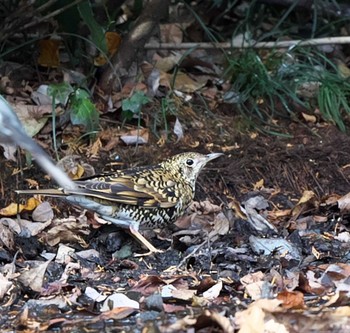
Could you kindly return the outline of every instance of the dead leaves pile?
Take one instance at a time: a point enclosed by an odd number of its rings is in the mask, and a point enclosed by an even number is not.
[[[56,327],[67,330],[77,330],[88,326],[93,332],[98,321],[107,326],[129,317],[131,331],[133,318],[138,318],[147,331],[155,328],[161,332],[174,332],[214,328],[223,332],[289,332],[293,330],[293,323],[308,323],[308,329],[313,328],[321,313],[324,320],[316,325],[320,330],[341,329],[349,324],[350,306],[350,265],[346,262],[350,247],[349,234],[344,224],[335,223],[333,231],[328,228],[322,233],[322,224],[329,223],[328,210],[323,208],[336,204],[343,209],[338,213],[347,214],[348,195],[341,198],[332,197],[325,200],[316,200],[316,196],[308,191],[298,200],[292,209],[280,209],[276,203],[271,211],[271,200],[266,200],[263,195],[255,195],[240,204],[236,201],[229,205],[240,211],[233,220],[225,209],[206,201],[193,203],[186,216],[176,223],[183,229],[173,234],[175,248],[181,244],[189,249],[178,260],[176,266],[167,266],[166,254],[157,254],[157,258],[125,259],[114,256],[114,261],[106,262],[100,252],[90,248],[84,239],[90,232],[88,221],[85,215],[58,219],[48,202],[40,203],[33,212],[32,217],[34,221],[5,217],[0,220],[2,246],[11,250],[15,249],[16,237],[37,237],[45,249],[38,258],[27,260],[18,252],[12,261],[0,267],[0,299],[4,307],[12,308],[18,301],[15,296],[19,294],[30,296],[34,292],[36,297],[20,298],[20,308],[17,321],[11,327],[22,327],[43,331]],[[284,222],[284,231],[297,232],[298,237],[283,237],[276,232]],[[48,305],[54,310],[49,320],[39,315]],[[172,316],[177,319],[168,323],[160,320],[163,313]],[[304,223],[307,214],[314,216],[313,224]],[[210,264],[207,269],[202,258],[209,258]],[[178,252],[169,249],[170,257]],[[82,319],[87,311],[90,315]]]

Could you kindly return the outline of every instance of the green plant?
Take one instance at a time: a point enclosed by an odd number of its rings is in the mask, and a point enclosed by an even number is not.
[[[350,96],[350,83],[339,75],[336,65],[321,52],[309,47],[294,47],[284,54],[271,51],[264,59],[253,49],[249,49],[236,58],[232,58],[226,73],[231,79],[234,95],[234,100],[231,92],[231,103],[236,104],[245,118],[249,120],[252,126],[261,128],[261,124],[270,125],[263,130],[272,131],[279,129],[270,120],[275,117],[291,117],[296,120],[298,116],[291,105],[298,105],[313,112],[314,107],[319,107],[321,114],[325,120],[334,122],[343,132],[347,129],[344,123],[344,114],[350,114],[349,100]],[[311,86],[316,87],[312,93],[305,95],[301,91]]]
[[[138,124],[140,125],[142,106],[150,102],[150,98],[146,96],[144,92],[142,91],[135,91],[130,98],[127,98],[122,101],[122,113],[123,123],[125,123],[125,121],[130,120],[134,118],[138,118]]]
[[[60,84],[51,84],[48,89],[48,95],[52,97],[52,117],[53,129],[55,132],[56,124],[56,117],[55,108],[58,103],[68,107],[71,122],[75,125],[82,125],[87,133],[94,133],[98,127],[99,121],[99,114],[95,106],[91,101],[91,97],[87,91],[81,88],[74,89],[69,83],[62,83]],[[53,143],[57,156],[57,148],[56,135],[54,131],[53,136]]]

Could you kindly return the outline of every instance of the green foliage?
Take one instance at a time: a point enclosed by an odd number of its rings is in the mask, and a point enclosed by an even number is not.
[[[77,125],[82,125],[86,128],[87,132],[92,132],[96,130],[98,126],[99,120],[99,114],[96,109],[94,104],[90,101],[90,95],[84,90],[79,88],[75,92],[71,97],[70,102],[71,113],[70,116],[72,124]]]
[[[99,50],[105,53],[107,53],[107,47],[105,37],[105,31],[99,23],[95,20],[93,11],[92,10],[90,1],[85,1],[79,4],[78,3],[78,8],[80,15],[89,29],[91,34],[91,38],[93,42]]]
[[[270,132],[273,127],[271,120],[274,116],[298,118],[291,105],[298,105],[311,111],[318,106],[322,115],[325,120],[334,122],[342,131],[346,130],[344,119],[345,114],[350,115],[350,107],[349,103],[350,93],[350,83],[339,75],[336,66],[319,51],[315,51],[314,48],[294,47],[282,56],[281,53],[270,52],[263,60],[255,50],[249,49],[236,58],[232,58],[226,73],[232,80],[233,94],[226,96],[229,103],[235,104],[245,117],[250,121],[253,126],[259,126],[263,124],[269,124]],[[307,97],[301,91],[313,86],[317,88]]]
[[[303,105],[303,103],[297,96],[295,92],[297,83],[292,80],[286,79],[280,76],[279,69],[283,66],[281,56],[273,52],[268,55],[266,59],[262,59],[255,50],[249,49],[238,57],[230,59],[230,64],[227,71],[227,75],[231,77],[235,99],[233,102],[242,111],[243,115],[253,121],[260,122],[264,122],[267,118],[267,114],[271,117],[275,115],[283,115],[277,107],[276,109],[276,104],[281,105],[288,114],[290,110],[287,100],[292,99],[297,103]],[[261,107],[262,103],[264,106],[264,112]]]
[[[56,84],[51,84],[48,88],[48,95],[52,97],[54,101],[54,103],[59,103],[63,105],[66,105],[69,98],[70,94],[74,92],[73,88],[70,84],[66,83],[60,83]]]
[[[142,106],[150,102],[150,98],[146,96],[144,92],[140,91],[136,91],[131,97],[123,100],[122,103],[122,116],[124,121],[126,120],[130,120],[135,117],[133,116],[138,116],[139,118],[142,108]]]
[[[84,125],[86,132],[92,132],[96,130],[98,126],[99,120],[99,114],[96,109],[94,105],[91,101],[91,97],[88,92],[80,88],[75,90],[70,84],[66,83],[62,83],[58,84],[53,84],[49,86],[48,93],[53,99],[53,111],[55,108],[55,104],[58,103],[65,105],[70,104],[70,119],[73,125]]]
[[[318,96],[318,103],[321,113],[325,119],[335,122],[342,131],[347,131],[343,120],[344,119],[343,114],[350,115],[350,107],[349,103],[350,97],[350,83],[342,78],[338,76],[331,73],[325,73],[324,77],[322,78]]]

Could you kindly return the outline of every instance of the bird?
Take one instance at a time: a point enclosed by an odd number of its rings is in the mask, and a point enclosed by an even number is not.
[[[31,153],[37,163],[56,181],[58,185],[64,188],[74,188],[75,184],[64,171],[54,164],[52,160],[49,156],[25,131],[19,119],[7,101],[0,94],[0,143],[16,145],[26,150]]]
[[[144,228],[163,228],[175,221],[184,214],[194,197],[197,178],[202,169],[208,162],[220,157],[222,153],[201,154],[196,152],[188,152],[175,155],[155,165],[136,167],[117,171],[113,173],[98,175],[74,181],[77,188],[40,189],[36,190],[16,190],[20,194],[40,194],[45,196],[60,197],[72,204],[96,213],[99,218],[129,230],[132,235],[149,250],[145,255],[162,252],[154,247],[139,231],[140,226]]]

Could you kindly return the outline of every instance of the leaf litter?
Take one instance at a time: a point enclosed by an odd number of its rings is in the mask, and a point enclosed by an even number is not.
[[[349,290],[350,286],[349,246],[349,139],[332,126],[321,121],[315,116],[301,113],[308,129],[295,123],[283,124],[293,132],[294,138],[288,141],[279,137],[270,138],[253,131],[243,135],[237,126],[232,105],[221,103],[223,96],[232,91],[229,85],[213,78],[219,71],[209,56],[204,60],[198,49],[180,63],[181,52],[165,56],[154,53],[155,67],[146,62],[141,66],[145,82],[128,82],[110,97],[106,113],[114,115],[128,98],[130,103],[123,106],[133,122],[141,115],[142,126],[112,126],[106,119],[94,143],[88,144],[80,139],[82,133],[79,126],[68,126],[62,134],[65,157],[59,163],[73,179],[94,174],[93,165],[104,171],[114,152],[129,166],[150,164],[180,150],[226,151],[226,160],[208,169],[200,178],[196,201],[189,208],[187,214],[167,230],[145,231],[164,252],[151,257],[133,258],[133,253],[140,251],[129,235],[101,222],[90,214],[55,200],[45,201],[41,198],[30,198],[26,204],[17,205],[14,197],[9,194],[1,207],[0,242],[0,299],[2,311],[0,322],[3,331],[101,331],[105,330],[179,332],[273,332],[346,331],[350,324]],[[40,129],[40,142],[50,148],[50,125],[44,115],[52,112],[47,106],[33,107],[19,105],[19,111],[26,115],[23,120],[35,135]],[[156,118],[157,103],[147,106],[148,96],[163,98],[174,83],[174,103],[178,112],[176,116],[170,113],[162,121]],[[6,188],[14,189],[13,166],[7,159],[16,160],[15,150],[5,146],[4,174],[0,184]],[[178,43],[183,39],[183,29],[176,24],[162,25],[163,41]],[[37,169],[29,168],[28,184],[34,187],[47,185],[47,179],[38,179]],[[203,107],[196,111],[188,101],[197,103],[199,92],[208,100],[209,111]],[[174,125],[169,130],[154,134],[161,121]],[[135,92],[140,92],[141,101],[132,101]],[[177,74],[171,71],[177,66],[181,69]],[[38,101],[46,99],[33,93]],[[33,92],[28,85],[23,91]],[[134,151],[135,144],[144,146]],[[10,86],[6,92],[14,94]],[[309,128],[317,135],[310,135]],[[7,169],[13,174],[7,177]]]

